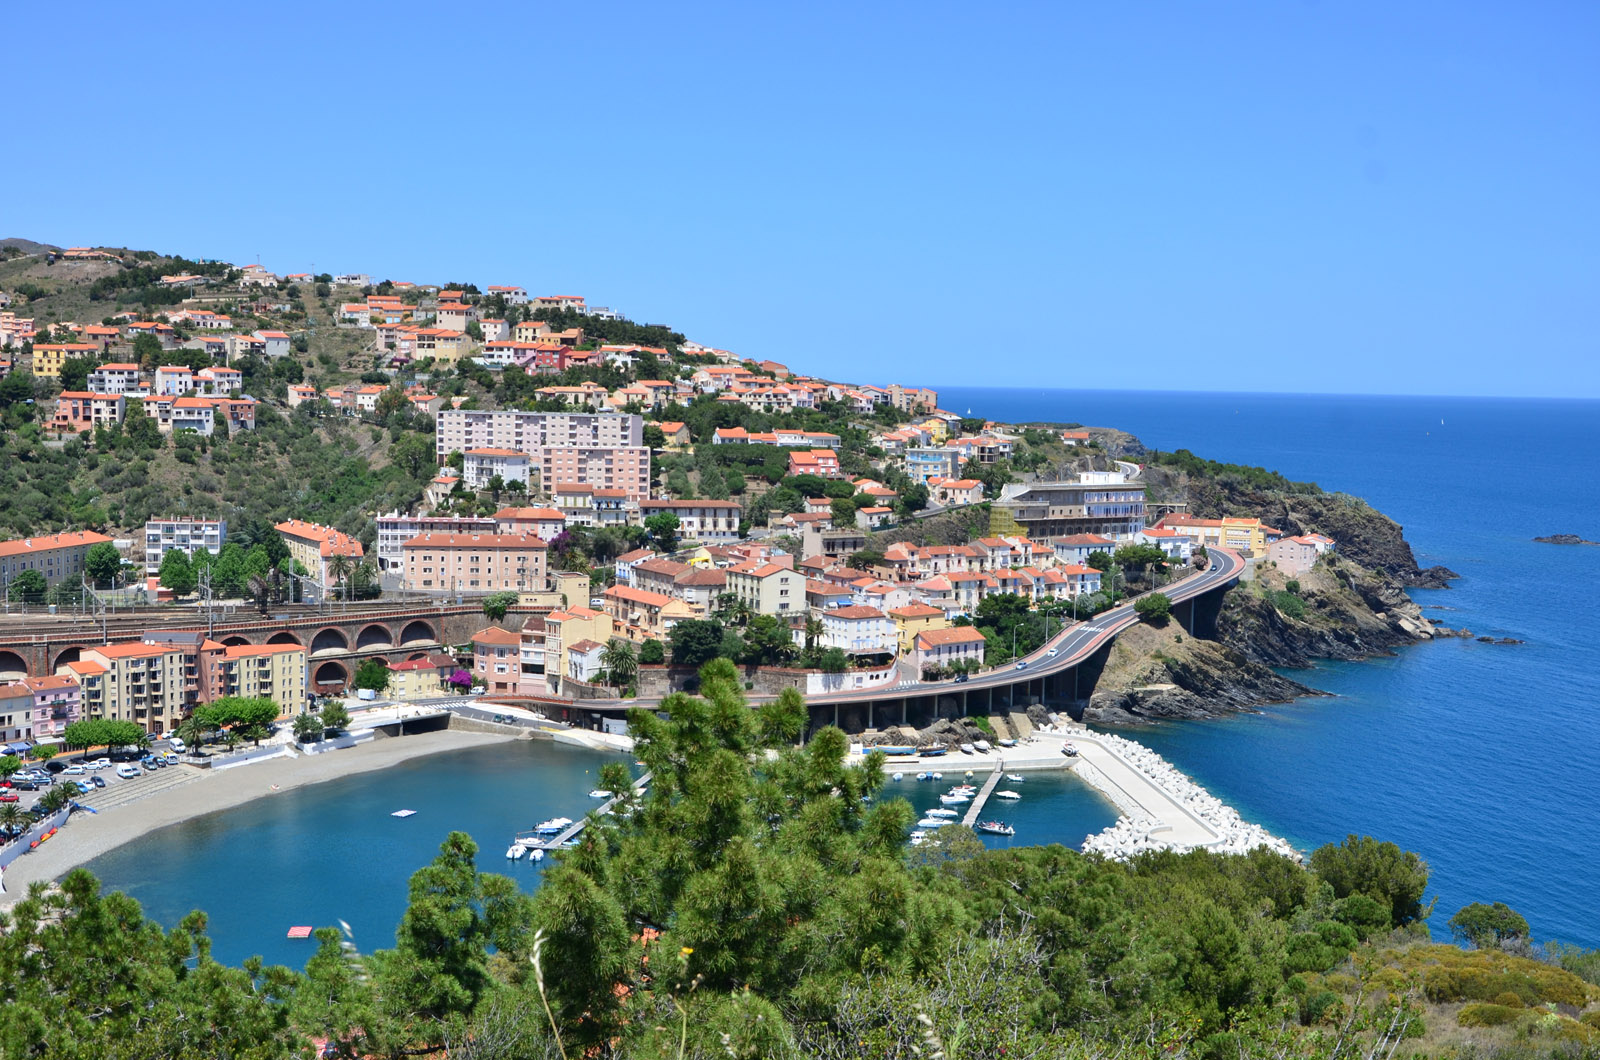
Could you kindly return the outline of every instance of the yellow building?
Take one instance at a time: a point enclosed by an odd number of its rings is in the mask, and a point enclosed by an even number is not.
[[[949,438],[949,425],[942,417],[924,416],[913,421],[913,425],[928,432],[930,436],[932,445],[937,446],[943,445]]]
[[[437,666],[425,659],[390,664],[390,683],[385,694],[397,699],[412,699],[441,694],[442,686]]]
[[[903,654],[910,654],[914,649],[918,634],[951,628],[951,623],[942,610],[924,603],[918,602],[903,607],[890,609],[887,613],[896,627],[899,651]]]
[[[224,647],[219,657],[212,654],[208,660],[214,668],[211,690],[216,697],[227,696],[270,699],[279,705],[281,718],[304,711],[307,705],[307,653],[303,646],[291,644],[269,644],[265,645],[237,645]]]
[[[1264,525],[1258,517],[1224,517],[1220,519],[1201,519],[1183,515],[1168,515],[1156,524],[1157,528],[1180,530],[1194,537],[1202,545],[1210,547],[1223,547],[1259,555],[1265,554],[1269,545],[1282,537],[1280,530]]]
[[[317,583],[331,588],[333,583],[332,568],[335,556],[346,556],[352,568],[363,560],[364,550],[360,542],[333,528],[294,519],[276,525],[292,559],[301,565]]]
[[[607,613],[616,620],[617,634],[637,643],[652,639],[663,640],[677,622],[696,617],[694,611],[688,604],[663,594],[621,586],[611,586],[602,595]],[[569,639],[567,643],[575,643],[575,639]]]
[[[33,348],[33,376],[38,377],[58,377],[65,360],[69,358],[99,358],[102,349],[95,343],[69,343],[67,344],[36,344]]]

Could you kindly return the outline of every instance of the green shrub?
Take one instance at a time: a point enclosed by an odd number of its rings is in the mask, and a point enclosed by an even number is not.
[[[1519,1009],[1490,1003],[1475,1003],[1464,1006],[1457,1016],[1458,1022],[1462,1027],[1491,1027],[1505,1025],[1515,1020],[1519,1014]]]
[[[1282,614],[1293,619],[1300,619],[1304,617],[1306,609],[1303,600],[1291,592],[1283,591],[1272,591],[1267,594],[1268,601]]]

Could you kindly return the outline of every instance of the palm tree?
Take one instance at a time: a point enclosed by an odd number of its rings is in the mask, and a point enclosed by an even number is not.
[[[329,576],[336,584],[342,586],[355,566],[353,559],[347,554],[341,552],[335,554],[329,559],[327,567]]]
[[[8,836],[17,834],[25,824],[29,815],[16,803],[0,804],[0,828]]]
[[[67,787],[57,786],[47,791],[36,801],[36,811],[42,811],[42,815],[47,815],[63,808],[74,797]]]
[[[823,623],[813,614],[809,614],[804,624],[804,651],[808,655],[815,651],[817,641],[823,633]]]
[[[181,721],[175,732],[193,751],[198,752],[199,747],[203,733],[207,731],[199,719],[192,715]]]
[[[626,641],[619,638],[612,638],[602,651],[600,660],[607,672],[610,683],[619,687],[627,685],[637,673],[637,659],[632,645]]]

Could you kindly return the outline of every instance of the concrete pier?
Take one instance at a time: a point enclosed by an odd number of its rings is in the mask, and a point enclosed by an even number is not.
[[[972,802],[962,822],[967,827],[973,826],[978,820],[983,807],[993,792],[1002,776],[1002,764],[997,764],[985,782]]]

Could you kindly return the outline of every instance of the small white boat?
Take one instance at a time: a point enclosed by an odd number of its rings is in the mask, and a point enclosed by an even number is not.
[[[570,818],[558,817],[541,822],[533,827],[533,831],[540,835],[557,835],[574,822]]]
[[[608,799],[612,798],[614,793],[603,789],[592,789],[588,794],[590,798],[604,799]]]
[[[985,740],[978,740],[973,744],[978,751],[986,753],[991,750],[991,745]]]
[[[892,774],[892,781],[902,781],[904,778],[904,772],[896,772]]]
[[[925,834],[913,835],[910,839],[910,844],[914,846],[919,846],[924,844],[926,840]]]
[[[933,772],[929,774],[930,779],[935,780],[941,780],[944,775],[940,772]]]
[[[939,796],[940,802],[946,805],[964,804],[971,801],[971,796],[963,794],[952,794],[949,793]]]
[[[960,816],[958,811],[942,807],[928,810],[925,815],[932,817],[934,816],[948,818],[952,818]]]
[[[927,829],[931,828],[936,829],[951,823],[948,819],[933,817],[928,817],[918,821],[917,824],[919,828]]]
[[[518,860],[522,858],[527,850],[519,843],[513,843],[506,851],[506,858],[510,860]]]
[[[530,848],[528,851],[528,856],[530,861],[541,861],[544,857],[545,852],[541,849],[535,848]]]
[[[1011,800],[1017,800],[1021,798],[1020,794],[1014,791],[1006,790],[994,792],[996,798]]]
[[[391,816],[399,818],[407,818],[416,814],[418,811],[411,809],[403,809],[392,812]]]
[[[1022,783],[1025,779],[1023,775],[1014,773],[1005,774],[1005,778],[1008,782],[1015,783]]]

